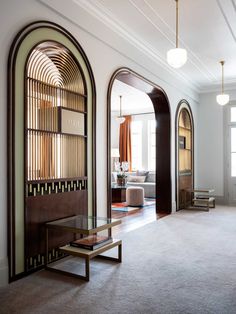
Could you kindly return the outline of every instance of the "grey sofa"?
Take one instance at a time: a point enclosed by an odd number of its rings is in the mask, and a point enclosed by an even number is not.
[[[127,173],[126,185],[129,186],[139,186],[144,188],[144,197],[149,198],[156,198],[156,187],[155,176],[156,176],[155,172],[149,172],[149,173],[146,178],[145,182],[139,183],[141,182],[129,182],[129,176],[136,176],[136,172],[127,172],[126,175]],[[116,183],[117,174],[116,172],[112,172],[112,183]]]

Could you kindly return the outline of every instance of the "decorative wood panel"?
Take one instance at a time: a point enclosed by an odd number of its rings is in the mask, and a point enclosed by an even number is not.
[[[46,220],[69,215],[89,212],[90,215],[96,215],[96,160],[95,156],[96,104],[96,95],[94,78],[90,64],[82,48],[73,36],[66,30],[57,24],[45,21],[38,21],[25,26],[17,33],[10,48],[8,63],[8,180],[7,186],[8,194],[8,245],[9,281],[19,278],[27,272],[41,267],[44,263],[44,255],[41,237],[38,244],[32,241],[43,235],[40,229]],[[52,259],[60,257],[57,247],[57,243],[53,242],[50,255]],[[62,111],[67,113],[66,124],[74,127],[63,128],[62,122],[64,118]],[[53,241],[57,239],[53,235]]]
[[[179,105],[177,112],[176,120],[177,126],[177,135],[176,148],[178,152],[176,156],[177,162],[177,209],[181,209],[190,204],[191,202],[191,193],[187,191],[193,188],[193,120],[191,112],[188,105],[186,101],[182,101]]]

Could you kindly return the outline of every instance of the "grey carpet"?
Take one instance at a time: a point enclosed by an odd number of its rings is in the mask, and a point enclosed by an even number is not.
[[[0,313],[99,313],[202,313],[227,314],[236,312],[236,208],[219,207],[208,212],[200,212],[182,211],[176,214],[168,216],[134,231],[122,235],[124,248],[123,253],[123,263],[119,264],[97,260],[92,260],[91,275],[91,280],[87,283],[77,279],[45,271],[34,274],[0,289]]]

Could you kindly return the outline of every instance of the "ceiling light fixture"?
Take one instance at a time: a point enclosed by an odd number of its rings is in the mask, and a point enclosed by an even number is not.
[[[221,94],[217,95],[216,98],[218,104],[222,106],[226,105],[229,101],[229,95],[224,93],[224,67],[225,61],[220,61],[220,63],[222,67],[222,89]]]
[[[121,108],[122,104],[122,95],[118,96],[120,97],[120,115],[117,117],[116,118],[117,122],[121,124],[124,123],[125,119],[124,115],[123,117],[122,114]]]
[[[178,22],[178,0],[174,0],[176,1],[176,48],[172,49],[170,49],[167,53],[167,60],[168,64],[175,68],[179,68],[183,66],[186,63],[187,59],[187,52],[185,49],[181,48],[178,47],[178,27],[179,29]]]

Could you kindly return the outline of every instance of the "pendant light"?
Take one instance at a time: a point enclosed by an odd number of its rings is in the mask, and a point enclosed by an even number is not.
[[[185,49],[181,48],[178,47],[178,7],[178,0],[174,0],[176,1],[176,48],[172,49],[170,49],[167,53],[167,60],[168,64],[175,68],[179,68],[183,66],[186,63],[187,59],[187,52]]]
[[[126,118],[122,116],[121,105],[122,107],[122,95],[118,96],[120,97],[120,115],[117,117],[116,118],[117,122],[121,123],[120,124],[124,123],[125,119]]]
[[[220,63],[222,67],[222,89],[221,94],[217,95],[216,99],[218,104],[223,106],[227,104],[229,101],[229,95],[224,93],[224,67],[225,61],[220,61]]]

